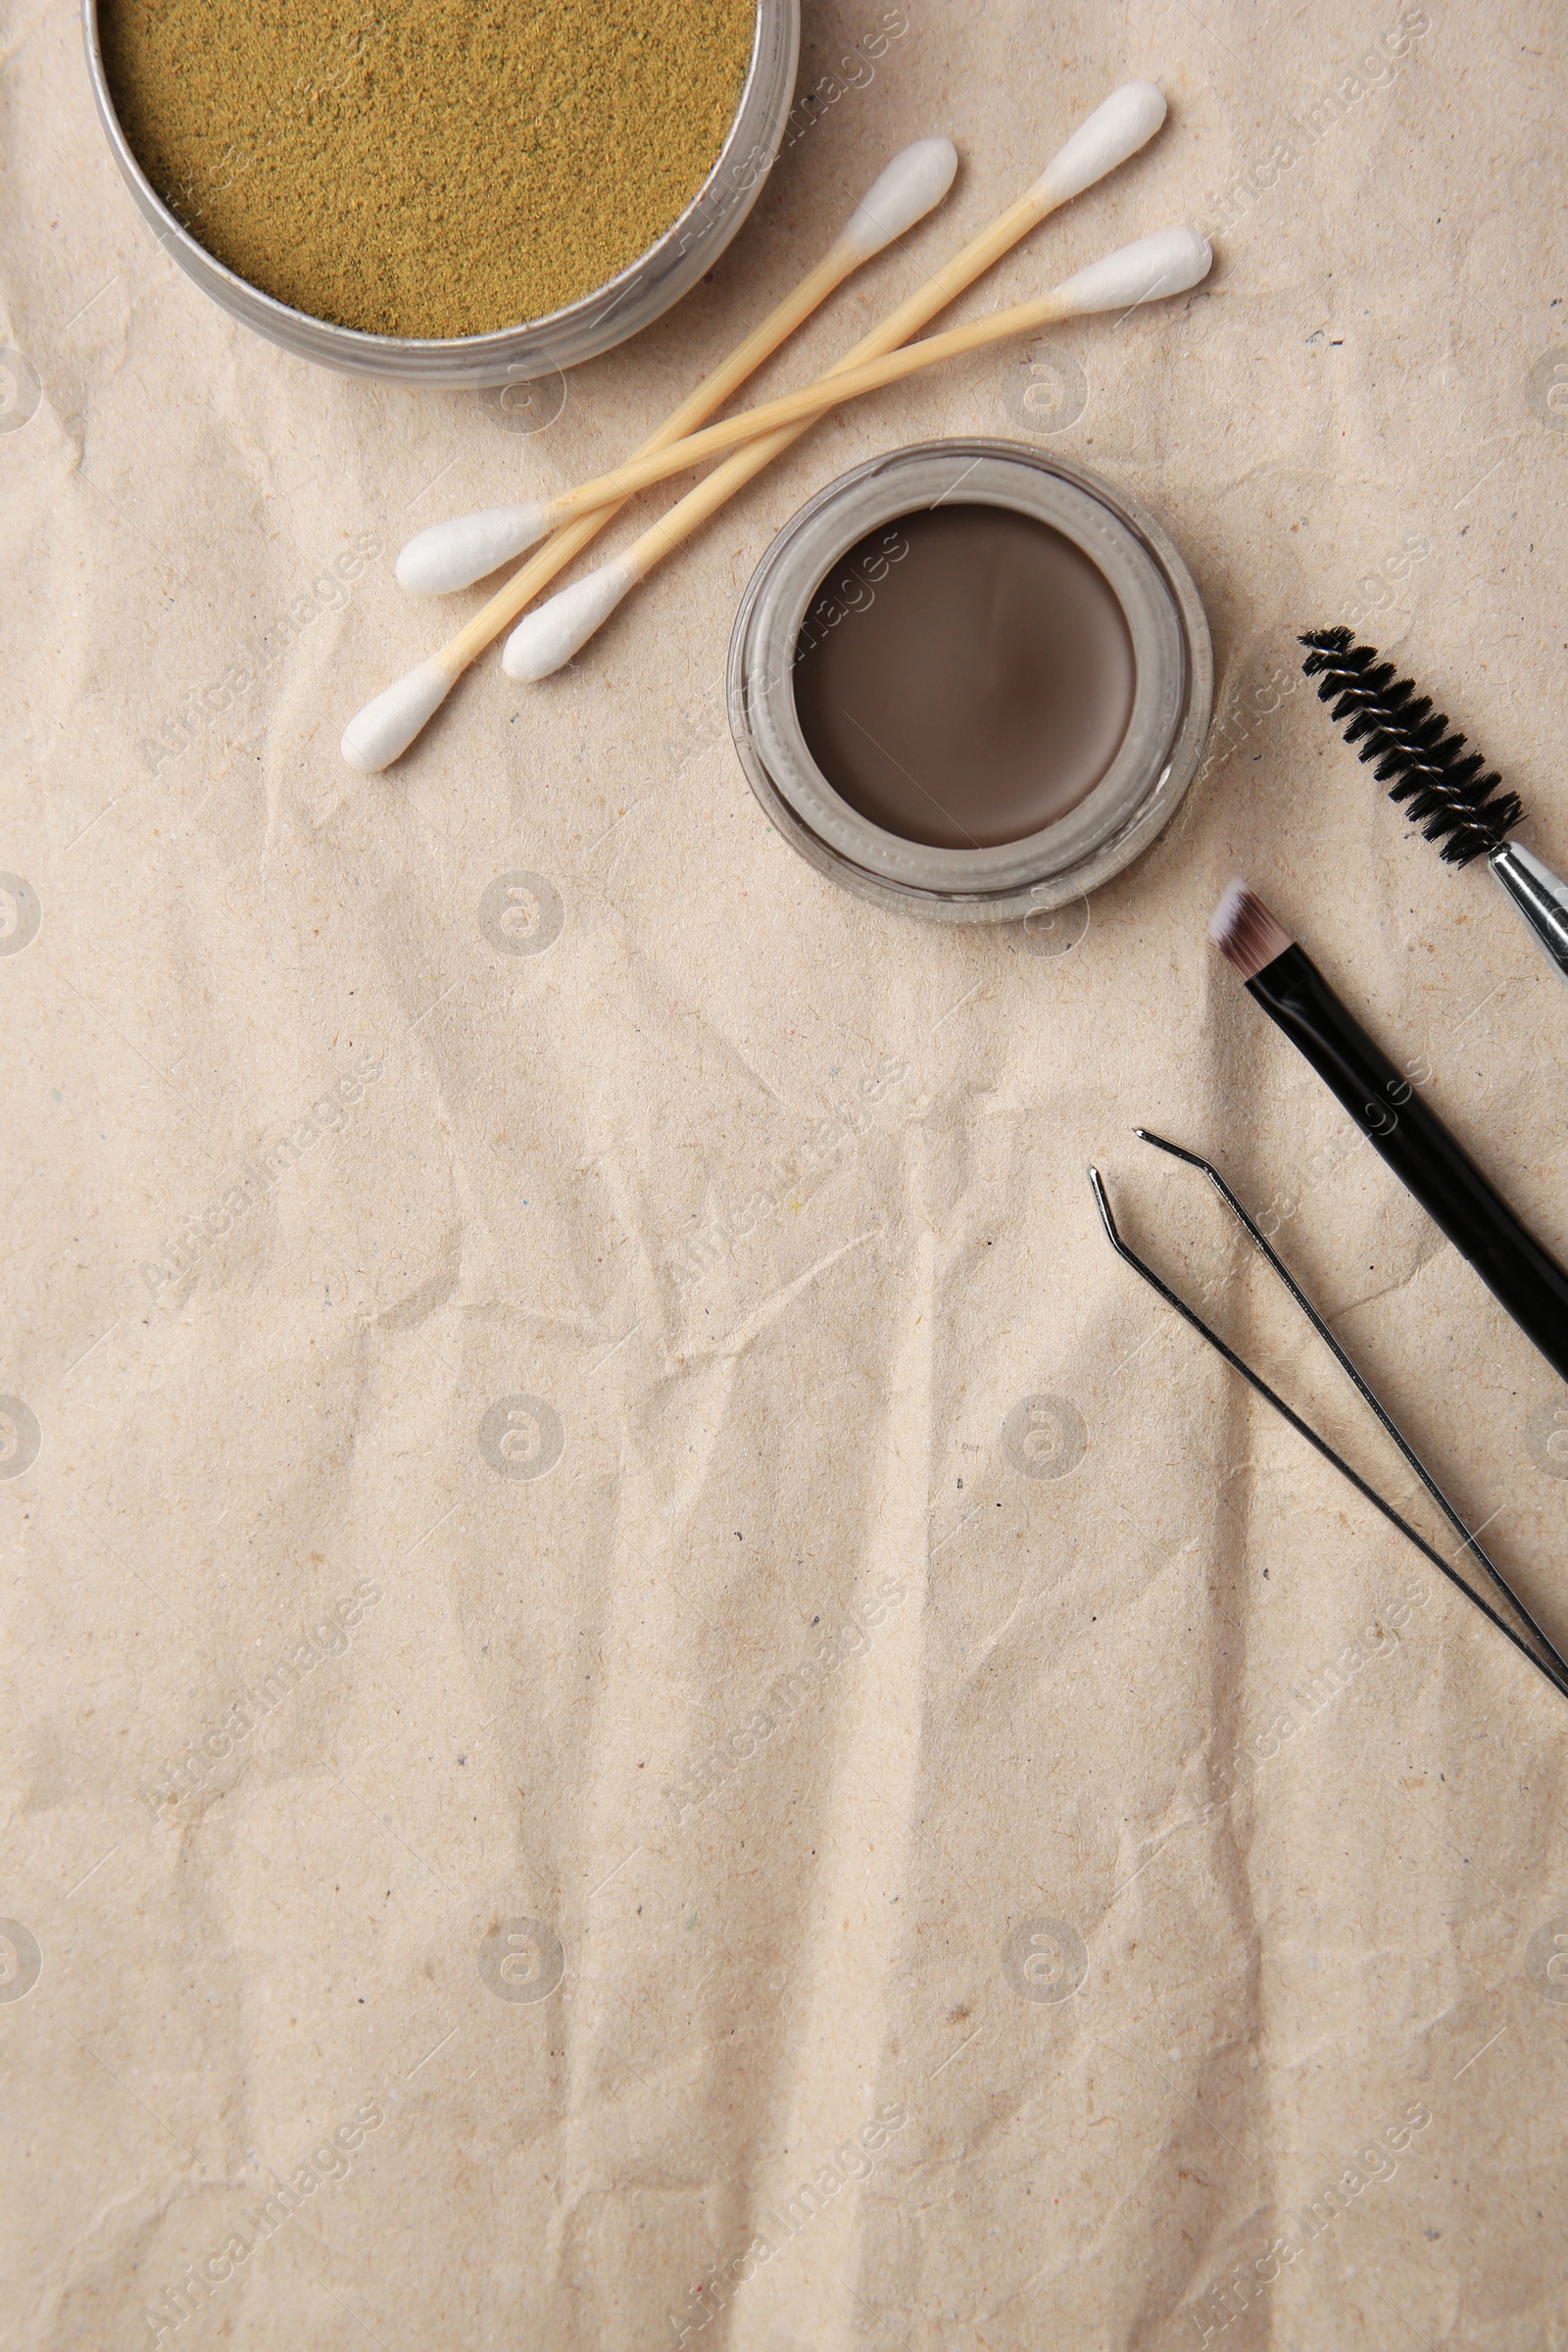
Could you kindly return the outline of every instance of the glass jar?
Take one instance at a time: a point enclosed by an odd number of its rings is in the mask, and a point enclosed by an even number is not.
[[[778,534],[748,584],[732,632],[728,673],[729,721],[742,765],[769,819],[809,862],[847,888],[879,904],[943,921],[973,923],[1022,919],[1077,900],[1128,865],[1170,820],[1196,771],[1212,710],[1212,650],[1206,616],[1188,567],[1155,518],[1125,492],[1035,447],[1002,441],[957,439],[918,444],[871,461],[821,490]],[[1131,638],[1135,680],[1130,718],[1110,765],[1075,807],[1037,833],[985,848],[934,848],[883,829],[842,796],[809,752],[795,700],[795,673],[806,617],[845,558],[873,532],[944,503],[999,506],[1044,522],[1083,552],[1108,582]]]

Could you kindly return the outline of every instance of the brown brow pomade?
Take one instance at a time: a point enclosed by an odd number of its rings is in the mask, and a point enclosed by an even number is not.
[[[1067,537],[1038,518],[997,505],[949,503],[877,527],[834,565],[809,609],[796,648],[793,697],[806,747],[834,791],[864,818],[905,840],[942,849],[989,848],[1027,839],[1076,808],[1107,772],[1128,731],[1137,680],[1132,635],[1120,604],[1099,565]]]

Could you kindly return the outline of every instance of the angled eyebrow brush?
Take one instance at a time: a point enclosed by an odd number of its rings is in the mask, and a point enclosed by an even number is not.
[[[1564,1381],[1568,1379],[1568,1272],[1544,1247],[1389,1056],[1377,1046],[1310,958],[1256,894],[1239,881],[1229,887],[1210,920],[1210,936],[1256,1001],[1329,1087],[1380,1155]]]

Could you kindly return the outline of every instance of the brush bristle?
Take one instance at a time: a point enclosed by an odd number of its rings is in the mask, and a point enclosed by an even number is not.
[[[1244,883],[1236,880],[1227,888],[1209,922],[1209,936],[1245,981],[1250,981],[1294,943],[1263,902]]]
[[[1394,664],[1381,662],[1375,648],[1352,644],[1349,629],[1344,627],[1303,633],[1298,642],[1310,650],[1302,666],[1305,676],[1320,678],[1319,700],[1334,705],[1332,715],[1363,762],[1374,761],[1377,781],[1392,784],[1390,799],[1406,805],[1406,814],[1429,841],[1441,842],[1444,860],[1460,866],[1497,848],[1526,812],[1516,793],[1499,791],[1500,778],[1475,751],[1460,759],[1466,737],[1447,733],[1447,715],[1433,710],[1432,699],[1416,697],[1412,680],[1396,678]]]

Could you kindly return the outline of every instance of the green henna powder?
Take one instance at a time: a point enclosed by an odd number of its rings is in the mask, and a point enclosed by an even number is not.
[[[191,233],[240,277],[297,310],[355,329],[427,339],[470,335],[540,318],[595,290],[645,252],[677,219],[711,170],[731,124],[753,49],[756,0],[100,0],[101,50],[122,128],[149,181]]]

